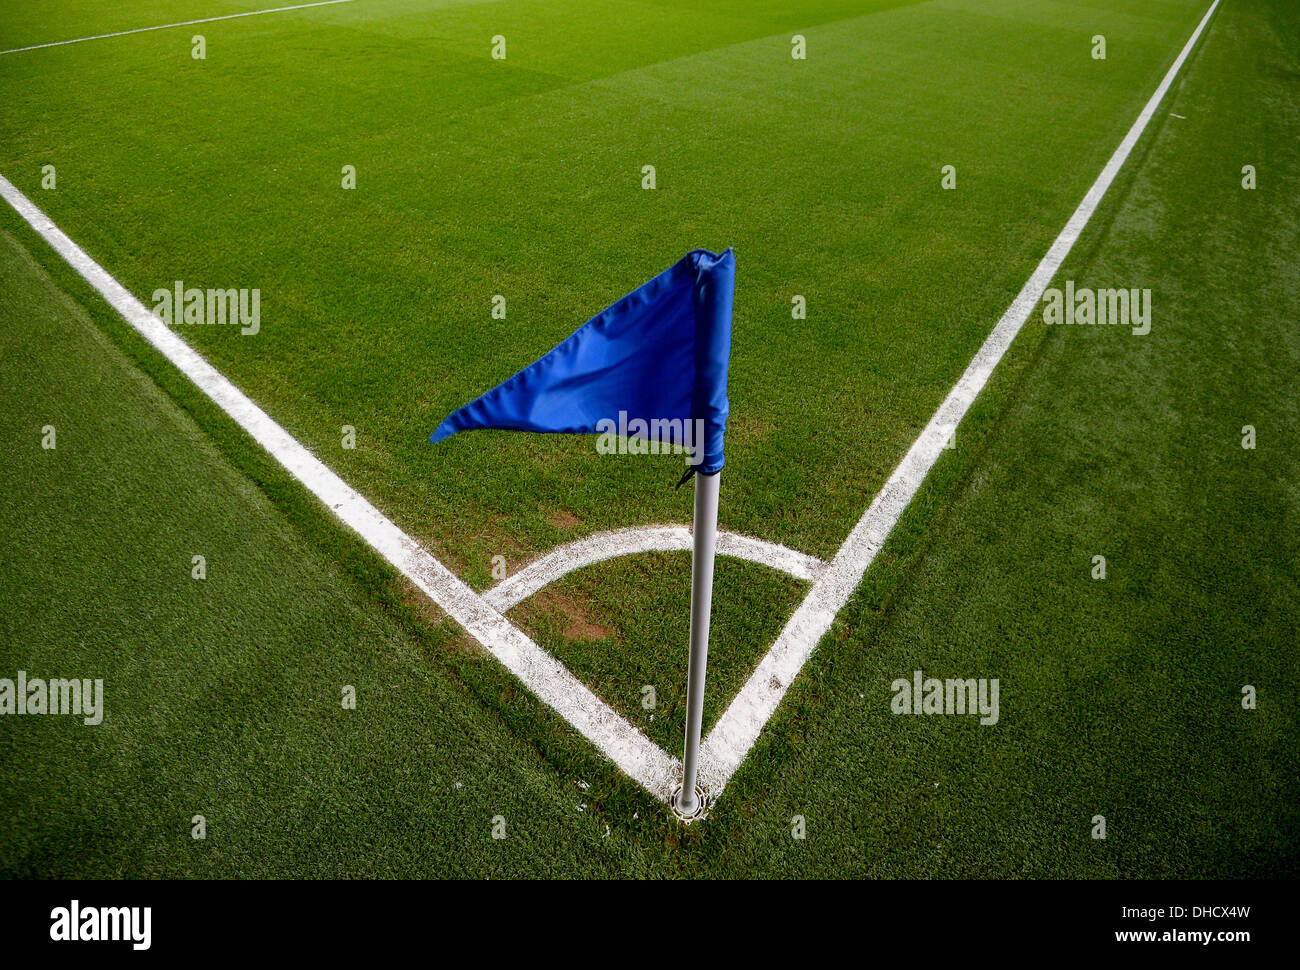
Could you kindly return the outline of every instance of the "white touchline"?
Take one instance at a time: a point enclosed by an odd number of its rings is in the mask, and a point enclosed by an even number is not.
[[[327,506],[491,652],[538,697],[567,720],[626,773],[662,800],[668,800],[681,765],[627,722],[561,665],[336,475],[206,361],[66,235],[9,181],[0,175],[0,194],[88,283],[98,291],[121,316]]]
[[[124,319],[215,402],[308,489],[474,637],[537,696],[574,726],[619,768],[661,800],[667,801],[679,779],[681,764],[613,710],[502,615],[503,611],[577,566],[632,552],[678,547],[686,527],[653,527],[600,534],[551,552],[480,597],[277,424],[115,280],[2,175],[0,194]],[[782,546],[732,534],[720,535],[719,551],[765,564],[813,582],[811,590],[740,693],[732,701],[703,744],[700,782],[714,801],[747,754],[793,680],[854,590],[961,420],[1016,336],[1137,142],[1218,5],[1215,0],[1156,91],[1056,240],[955,386],[829,564]]]
[[[57,41],[0,51],[0,55],[65,45],[138,33],[231,19],[344,3],[353,2],[353,0],[318,0],[316,2],[259,10],[243,12],[159,25],[131,29],[67,40]]]
[[[1048,251],[959,380],[881,490],[737,696],[733,700],[703,743],[701,781],[715,799],[755,743],[760,731],[776,709],[789,686],[854,591],[962,419],[1033,310],[1135,146],[1220,2],[1214,1],[1138,117]]]

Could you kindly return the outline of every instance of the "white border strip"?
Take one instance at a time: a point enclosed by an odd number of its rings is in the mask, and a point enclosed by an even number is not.
[[[472,635],[538,697],[568,721],[626,773],[660,798],[667,801],[680,773],[680,765],[613,710],[555,660],[322,463],[136,299],[4,177],[0,175],[0,194],[116,311],[311,492]]]
[[[1037,304],[1148,125],[1220,2],[1214,1],[1149,101],[1057,238],[956,384],[783,630],[778,639],[705,740],[701,757],[701,784],[716,798],[749,752],[789,686],[854,591],[962,419]]]
[[[534,561],[483,594],[483,598],[492,608],[504,613],[570,572],[609,559],[637,553],[664,551],[690,551],[692,547],[692,531],[684,526],[650,526],[601,532],[558,548]],[[719,532],[717,536],[717,554],[748,560],[784,572],[797,579],[813,582],[828,566],[824,561],[777,544],[735,533]]]
[[[282,12],[342,3],[353,2],[353,0],[318,0],[314,2],[282,7],[236,13],[167,24],[132,29],[74,39],[46,43],[0,51],[0,55],[22,52],[138,33],[167,29],[177,27],[272,13]]]

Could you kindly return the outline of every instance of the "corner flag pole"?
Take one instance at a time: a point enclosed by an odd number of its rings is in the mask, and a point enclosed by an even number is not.
[[[691,612],[686,726],[683,763],[683,786],[675,801],[678,814],[688,818],[697,814],[702,807],[696,789],[710,623],[720,472],[709,474],[697,473],[695,477]]]

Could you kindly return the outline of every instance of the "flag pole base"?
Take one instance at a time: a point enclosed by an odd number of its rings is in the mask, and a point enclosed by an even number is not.
[[[701,820],[707,817],[707,799],[701,788],[695,787],[695,799],[694,810],[690,812],[684,811],[680,805],[680,798],[684,789],[679,785],[671,796],[669,802],[670,809],[679,822],[689,825],[693,822]]]

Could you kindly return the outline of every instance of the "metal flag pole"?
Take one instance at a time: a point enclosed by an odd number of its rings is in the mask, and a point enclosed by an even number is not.
[[[696,817],[704,808],[697,788],[698,765],[709,636],[720,475],[720,471],[712,474],[695,474],[691,610],[687,697],[687,716],[684,747],[682,787],[674,798],[673,806],[678,815],[686,819]]]

